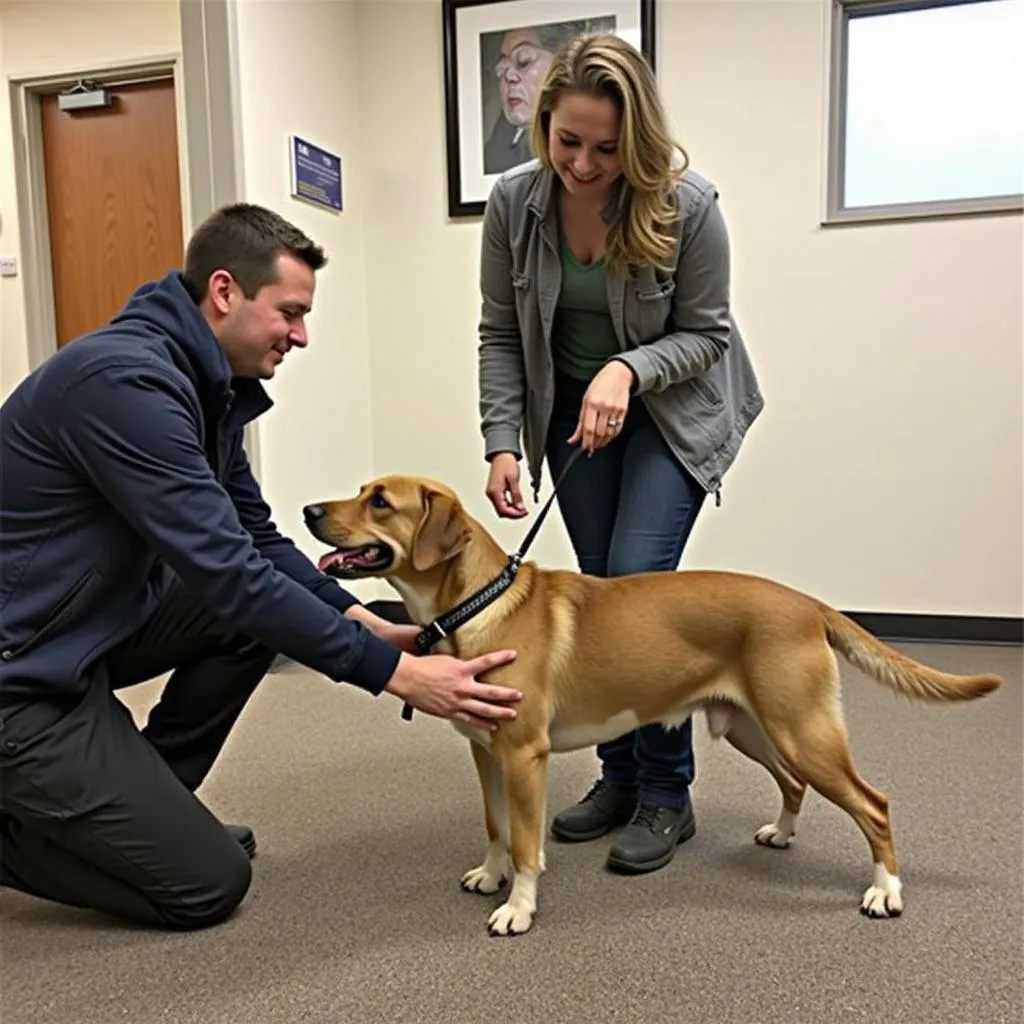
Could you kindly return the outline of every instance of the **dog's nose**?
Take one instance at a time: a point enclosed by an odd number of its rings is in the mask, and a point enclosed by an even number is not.
[[[304,517],[307,523],[311,524],[315,523],[324,518],[326,514],[325,509],[319,505],[314,504],[306,506],[303,510]]]

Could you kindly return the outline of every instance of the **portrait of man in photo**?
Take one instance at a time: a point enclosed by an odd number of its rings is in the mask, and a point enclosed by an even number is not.
[[[484,174],[501,173],[532,158],[529,136],[538,94],[554,54],[570,38],[585,32],[613,32],[616,26],[616,17],[610,16],[531,26],[518,27],[481,34],[482,134],[484,141]]]

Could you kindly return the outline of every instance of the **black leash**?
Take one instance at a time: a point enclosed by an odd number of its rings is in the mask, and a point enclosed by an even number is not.
[[[435,619],[417,635],[415,642],[420,655],[426,654],[438,643],[474,617],[495,600],[512,585],[529,548],[536,537],[554,501],[558,488],[575,462],[584,452],[582,446],[573,453],[554,485],[552,492],[517,551],[510,555],[507,563],[500,575],[452,609]],[[401,716],[407,721],[412,719],[414,708],[405,702]]]

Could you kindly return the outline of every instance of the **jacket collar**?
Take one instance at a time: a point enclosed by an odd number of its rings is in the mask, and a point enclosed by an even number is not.
[[[174,270],[166,276],[165,283],[178,300],[184,297],[185,318],[189,328],[174,339],[187,357],[197,387],[205,402],[212,401],[221,409],[231,408],[231,421],[241,427],[273,408],[273,401],[258,380],[233,376],[224,351],[197,304],[188,294],[181,280],[181,272]]]
[[[201,404],[210,414],[221,417],[230,409],[231,423],[241,426],[268,411],[273,404],[259,380],[234,377],[223,349],[196,303],[184,285],[180,271],[171,271],[162,278],[140,286],[110,323],[132,333],[141,332],[150,336],[154,331],[168,340],[170,357],[179,370],[187,375],[194,385]]]
[[[232,379],[231,386],[231,393],[237,397],[234,403],[235,413],[234,418],[239,425],[245,425],[270,410],[274,404],[259,380],[237,377]]]

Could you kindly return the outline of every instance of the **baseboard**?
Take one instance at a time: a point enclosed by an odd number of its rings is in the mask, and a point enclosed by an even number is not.
[[[930,614],[907,614],[847,611],[847,615],[879,638],[895,642],[923,642],[992,645],[1024,645],[1024,618]],[[370,610],[391,622],[407,625],[410,621],[402,602],[394,600],[379,600],[366,603]]]
[[[891,641],[1018,646],[1024,644],[1024,622],[1023,618],[959,615],[883,613],[847,611],[847,615],[876,636]]]

